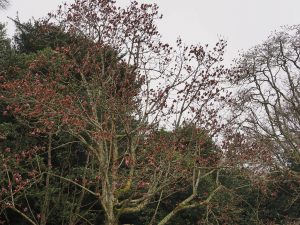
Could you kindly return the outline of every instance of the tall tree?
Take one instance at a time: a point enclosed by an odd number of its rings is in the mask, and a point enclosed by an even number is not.
[[[299,206],[299,194],[300,144],[299,134],[300,124],[300,113],[299,108],[300,98],[299,53],[300,49],[299,40],[299,25],[295,26],[286,26],[280,31],[273,33],[266,41],[243,54],[233,69],[233,82],[236,86],[236,101],[232,102],[233,116],[233,120],[231,130],[227,132],[231,145],[228,152],[228,157],[233,158],[240,155],[246,156],[241,162],[241,166],[251,168],[254,175],[263,174],[274,192],[274,186],[278,186],[278,192],[280,193],[285,182],[296,188],[290,192],[290,196],[285,195],[287,201],[281,205],[286,205],[286,208]],[[286,177],[283,181],[280,176]],[[273,181],[275,185],[271,185]]]
[[[183,210],[208,204],[223,187],[216,177],[215,184],[205,198],[198,199],[198,192],[202,179],[222,169],[222,163],[212,154],[215,164],[208,167],[202,154],[207,155],[202,148],[201,130],[207,130],[210,134],[220,129],[217,119],[218,113],[216,102],[228,96],[219,84],[226,71],[221,64],[226,43],[222,40],[211,50],[204,46],[198,45],[186,46],[178,39],[176,49],[161,42],[155,23],[160,17],[157,6],[132,2],[127,8],[118,8],[113,0],[92,0],[90,1],[76,1],[73,5],[60,7],[58,13],[45,22],[45,33],[51,30],[53,23],[75,40],[53,49],[38,51],[30,61],[22,76],[12,80],[5,78],[1,85],[4,99],[9,105],[8,109],[15,117],[28,123],[32,129],[31,134],[45,137],[47,145],[44,175],[46,192],[44,196],[39,222],[35,222],[31,215],[27,215],[31,223],[46,223],[49,205],[49,189],[50,179],[58,178],[75,186],[94,197],[102,207],[107,225],[116,225],[122,215],[138,212],[147,206],[156,195],[168,196],[176,192],[176,183],[181,182],[192,188],[191,194],[181,201],[158,223],[162,225]],[[72,180],[63,174],[56,174],[52,167],[53,161],[53,140],[63,134],[68,134],[83,146],[84,153],[92,158],[93,176],[89,182]],[[176,132],[187,124],[192,124],[191,137],[200,137],[187,146],[174,138],[157,140],[156,132],[160,127],[167,126]],[[6,205],[17,207],[12,198],[10,202]]]
[[[291,26],[273,34],[268,40],[245,53],[239,61],[234,71],[236,76],[235,81],[239,89],[237,95],[237,100],[235,107],[241,114],[236,121],[240,124],[248,140],[252,140],[263,149],[270,153],[265,155],[271,157],[274,166],[299,170],[300,154],[299,147],[300,143],[299,134],[300,122],[299,105],[300,101],[299,70],[299,26]]]

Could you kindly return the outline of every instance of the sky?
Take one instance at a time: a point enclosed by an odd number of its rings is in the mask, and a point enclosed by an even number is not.
[[[156,3],[160,6],[160,11],[164,16],[158,25],[164,40],[172,44],[180,36],[186,43],[193,44],[201,43],[213,45],[220,38],[224,38],[228,43],[225,57],[226,63],[238,56],[239,51],[246,50],[262,42],[275,30],[279,30],[281,26],[300,24],[300,0],[136,0],[142,3]],[[8,23],[8,33],[13,35],[14,27],[7,17],[14,17],[18,14],[21,21],[26,21],[33,17],[37,19],[56,9],[58,5],[64,2],[74,2],[71,0],[10,0],[10,5],[8,9],[0,11],[0,21]],[[126,5],[130,0],[116,0],[122,5]]]

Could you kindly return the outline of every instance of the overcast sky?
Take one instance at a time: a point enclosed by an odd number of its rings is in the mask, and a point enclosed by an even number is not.
[[[163,20],[159,23],[159,28],[165,41],[174,42],[179,35],[185,42],[193,43],[214,44],[220,37],[224,38],[228,41],[227,54],[227,61],[237,56],[239,50],[246,49],[260,43],[273,31],[284,25],[289,25],[300,24],[300,0],[155,0],[138,0],[138,2],[154,3],[155,1],[160,7],[160,11],[164,16]],[[11,3],[9,9],[0,11],[0,22],[8,22],[8,31],[11,35],[14,30],[12,23],[6,17],[15,17],[17,12],[21,20],[25,21],[32,17],[37,18],[44,16],[50,11],[54,11],[63,0],[10,0]],[[117,2],[124,4],[130,0],[117,0]],[[67,2],[72,2],[72,0],[67,0]]]

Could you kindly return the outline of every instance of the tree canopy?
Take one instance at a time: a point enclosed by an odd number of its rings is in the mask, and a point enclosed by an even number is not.
[[[77,0],[72,4],[59,6],[58,11],[41,20],[24,22],[15,19],[17,30],[12,42],[6,37],[4,25],[0,29],[0,224],[103,224],[107,225],[130,224],[283,224],[295,222],[299,217],[299,123],[297,102],[299,97],[298,50],[298,26],[291,27],[273,36],[263,44],[244,54],[233,68],[227,69],[223,64],[223,57],[227,42],[221,40],[212,47],[204,45],[187,45],[179,38],[174,46],[163,42],[155,21],[162,18],[155,4],[142,4],[132,1],[127,7],[121,8],[113,0],[97,0],[83,1]],[[232,93],[225,83],[230,83],[237,88]],[[224,109],[232,113],[224,118]]]

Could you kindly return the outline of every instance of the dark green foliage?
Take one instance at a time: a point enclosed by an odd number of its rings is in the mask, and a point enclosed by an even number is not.
[[[75,41],[71,36],[63,31],[63,29],[55,25],[38,21],[23,23],[20,22],[18,18],[14,20],[17,30],[14,39],[16,50],[21,53],[34,53],[49,47],[54,49],[68,45]]]
[[[7,38],[6,34],[5,25],[0,23],[0,58],[2,58],[6,55],[4,54],[8,52],[11,50],[10,40]]]

